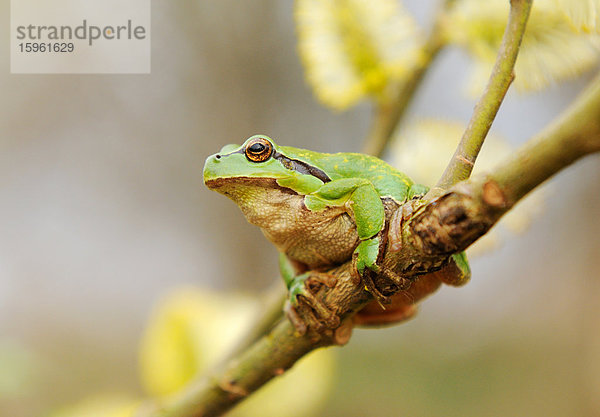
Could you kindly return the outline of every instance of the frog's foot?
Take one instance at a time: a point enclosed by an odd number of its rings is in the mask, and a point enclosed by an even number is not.
[[[357,285],[363,284],[365,290],[369,292],[375,299],[379,305],[384,309],[386,304],[390,304],[391,300],[390,297],[385,295],[376,285],[374,280],[374,276],[376,276],[376,273],[370,269],[364,269],[361,273],[356,266],[356,256],[353,256],[353,263],[352,274]]]
[[[366,290],[372,294],[379,304],[383,307],[391,302],[390,297],[384,292],[395,292],[405,290],[410,287],[411,281],[401,276],[388,268],[381,266],[377,263],[380,253],[382,249],[379,236],[374,238],[360,242],[353,255],[352,261],[353,265],[352,271],[356,280],[363,283]],[[383,288],[375,283],[377,277],[382,277],[388,281]],[[383,280],[379,279],[377,281],[381,282]]]
[[[309,329],[313,330],[317,333],[321,333],[328,329],[336,329],[340,324],[340,317],[326,306],[317,295],[320,289],[324,286],[332,288],[337,284],[337,278],[333,275],[321,272],[309,271],[294,278],[289,287],[290,298],[286,304],[285,311],[287,315],[299,334],[304,335]]]

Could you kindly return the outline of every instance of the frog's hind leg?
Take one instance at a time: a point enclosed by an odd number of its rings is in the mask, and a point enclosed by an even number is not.
[[[413,304],[404,304],[396,305],[392,300],[392,304],[384,309],[378,304],[372,302],[369,304],[353,317],[353,323],[358,326],[365,327],[378,327],[391,325],[399,323],[409,319],[415,316],[417,312],[417,306]]]
[[[299,334],[304,334],[310,329],[320,333],[326,329],[336,328],[340,323],[340,318],[322,302],[318,295],[319,290],[323,287],[333,288],[337,284],[337,279],[334,275],[316,271],[306,271],[306,266],[290,260],[285,254],[280,253],[279,260],[280,272],[288,288],[289,296],[284,309],[286,314]]]

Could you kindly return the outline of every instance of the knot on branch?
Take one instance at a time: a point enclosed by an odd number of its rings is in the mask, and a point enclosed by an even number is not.
[[[447,256],[464,250],[490,229],[498,220],[509,206],[501,189],[495,181],[489,179],[479,183],[465,183],[454,187],[445,194],[429,203],[413,217],[407,226],[412,245],[426,256]]]

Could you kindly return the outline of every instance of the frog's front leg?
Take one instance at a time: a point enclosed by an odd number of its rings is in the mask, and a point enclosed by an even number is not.
[[[367,288],[377,298],[383,297],[371,282],[370,274],[382,272],[377,262],[380,255],[382,239],[380,235],[384,226],[385,216],[384,208],[379,194],[371,182],[362,178],[345,178],[332,181],[325,184],[316,191],[305,197],[305,203],[308,209],[315,211],[319,211],[331,206],[344,206],[353,215],[360,242],[354,251],[353,258],[354,269],[364,281]]]
[[[340,323],[340,319],[338,315],[327,307],[318,297],[317,294],[322,285],[333,288],[337,281],[335,276],[323,272],[315,271],[310,271],[299,274],[290,261],[284,254],[280,254],[280,271],[288,289],[289,293],[289,297],[285,307],[285,311],[288,317],[296,329],[300,334],[305,334],[309,328],[314,330],[319,333],[326,329],[334,329],[338,327]]]

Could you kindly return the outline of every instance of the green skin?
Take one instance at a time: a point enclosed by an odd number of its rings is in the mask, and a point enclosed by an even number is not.
[[[390,199],[399,205],[427,191],[426,187],[416,184],[408,177],[378,158],[358,153],[341,153],[329,154],[277,145],[265,135],[256,135],[246,140],[243,145],[227,145],[218,153],[208,157],[204,167],[204,181],[208,187],[229,197],[239,205],[249,222],[257,225],[282,254],[281,271],[292,296],[292,304],[297,300],[297,295],[305,293],[304,282],[306,275],[301,273],[308,270],[321,270],[346,262],[354,256],[356,269],[361,276],[368,270],[378,273],[381,269],[377,264],[380,248],[380,234],[384,227],[385,215],[382,199]],[[272,146],[272,153],[263,161],[252,161],[246,149],[258,140]],[[469,267],[462,254],[455,259],[462,270]]]

